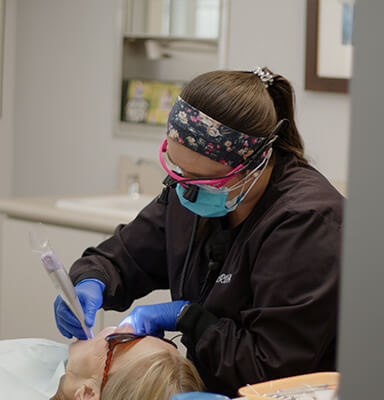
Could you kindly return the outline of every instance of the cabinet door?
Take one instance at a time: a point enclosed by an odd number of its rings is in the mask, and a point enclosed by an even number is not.
[[[53,305],[57,292],[42,265],[38,254],[31,251],[28,234],[38,223],[4,217],[1,224],[0,275],[0,339],[8,338],[39,337],[62,341],[66,340],[57,330],[54,317]],[[68,269],[75,259],[80,257],[84,249],[90,246],[96,245],[104,239],[105,234],[51,225],[44,225],[45,231],[55,252],[64,265]],[[94,332],[99,330],[101,325],[101,315],[97,317]]]

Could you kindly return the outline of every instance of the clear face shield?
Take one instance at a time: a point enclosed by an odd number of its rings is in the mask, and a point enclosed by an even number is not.
[[[286,126],[290,122],[286,119],[282,119],[276,125],[270,134],[264,137],[258,137],[255,141],[256,144],[259,140],[258,147],[252,148],[252,154],[243,160],[239,157],[240,151],[249,148],[248,144],[242,147],[238,145],[234,153],[239,161],[236,167],[226,174],[222,176],[207,176],[196,178],[184,178],[182,169],[173,163],[167,152],[167,137],[162,143],[159,150],[159,158],[162,165],[168,175],[164,182],[165,188],[157,200],[161,203],[167,203],[169,188],[174,187],[182,204],[191,209],[197,208],[190,204],[198,200],[200,204],[203,202],[208,203],[211,199],[206,198],[209,196],[215,196],[215,202],[219,195],[221,199],[220,208],[232,210],[240,203],[241,199],[236,201],[232,199],[226,204],[229,192],[237,189],[242,186],[241,194],[243,199],[250,189],[244,193],[245,186],[251,178],[255,178],[255,183],[258,178],[255,174],[261,175],[268,163],[272,150],[272,144],[278,137],[278,132]],[[235,138],[242,137],[239,143],[245,138],[246,142],[251,137],[240,132],[231,129],[217,122],[186,103],[188,108],[183,111],[175,110],[173,117],[177,123],[180,112],[184,115],[186,110],[193,111],[197,115],[195,119],[199,119],[203,120],[208,119],[219,125],[219,130],[222,129],[222,136],[232,132]],[[226,187],[227,182],[241,172],[250,171],[241,180],[231,187]],[[169,131],[169,137],[175,136],[175,140],[180,143],[176,124]],[[209,135],[205,135],[206,126],[202,127],[199,125],[197,126],[200,130],[202,136],[207,144],[213,144],[206,140]],[[215,157],[209,157],[217,161],[218,159],[225,160],[224,154],[215,154]],[[201,142],[196,151],[205,156],[206,149],[201,147]],[[196,125],[191,115],[191,120],[190,124]],[[183,130],[185,126],[179,131],[187,135]],[[200,211],[196,213],[201,215]],[[196,150],[193,146],[192,150]]]
[[[245,163],[239,165],[227,174],[223,176],[212,177],[190,178],[184,178],[182,171],[180,167],[173,163],[169,157],[167,150],[167,138],[165,138],[160,147],[159,156],[160,161],[162,166],[167,173],[175,182],[180,184],[184,187],[187,187],[187,184],[202,185],[207,185],[219,188],[223,186],[234,176],[241,171],[245,169]]]
[[[169,157],[166,148],[166,139],[163,143],[160,150],[160,160],[164,168],[172,180],[172,184],[176,186],[176,192],[182,205],[196,214],[205,217],[219,217],[225,215],[229,212],[234,211],[245,198],[264,171],[272,154],[272,144],[278,136],[274,136],[269,140],[255,153],[256,157],[253,157],[241,164],[225,175],[217,177],[188,178],[184,178],[181,168],[173,163]],[[245,176],[233,185],[229,187],[225,186],[228,181],[241,172],[249,171]],[[228,194],[241,188],[240,193],[228,201]],[[248,187],[244,192],[246,186],[252,179],[253,181]],[[256,166],[254,159],[259,160]]]

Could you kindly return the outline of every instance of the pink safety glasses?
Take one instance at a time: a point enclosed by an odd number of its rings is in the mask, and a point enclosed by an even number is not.
[[[169,159],[167,152],[167,138],[165,138],[162,143],[160,147],[159,153],[159,157],[161,164],[169,176],[179,183],[184,187],[186,187],[186,184],[190,183],[198,185],[210,185],[219,188],[223,186],[238,173],[242,171],[247,166],[240,164],[235,168],[227,174],[223,176],[212,177],[190,178],[183,178],[183,176],[173,170],[176,166],[175,167]]]

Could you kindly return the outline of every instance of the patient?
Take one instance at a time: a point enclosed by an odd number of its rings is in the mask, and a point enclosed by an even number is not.
[[[184,357],[179,353],[175,346],[168,341],[151,336],[137,337],[131,334],[132,330],[128,325],[120,327],[108,327],[88,341],[78,341],[69,345],[68,358],[65,368],[65,373],[61,378],[56,392],[50,400],[97,400],[101,399],[126,400],[168,400],[175,393],[203,390],[203,384],[194,366]],[[45,355],[44,345],[47,353],[54,348],[55,342],[48,341],[43,343],[43,351],[40,355],[38,362],[53,370],[52,375],[56,375],[55,383],[57,388],[58,374],[49,364],[49,354]],[[20,389],[19,385],[8,383],[8,387],[12,387],[12,391],[5,389],[1,381],[0,392],[0,398],[3,398],[4,390],[7,395],[17,399]],[[13,372],[17,371],[27,379],[31,380],[35,372],[32,367],[19,369],[15,367]],[[67,354],[62,350],[68,346],[57,343],[61,355]],[[2,366],[0,362],[0,376],[6,383],[7,379],[1,374]],[[13,356],[9,358],[15,366],[17,360]],[[29,396],[28,392],[28,398],[49,398]],[[3,350],[3,354],[7,355],[7,351]],[[18,340],[2,342],[14,342]],[[27,388],[31,382],[27,382]],[[46,390],[42,393],[50,392]]]
[[[179,353],[175,346],[169,342],[152,336],[132,339],[133,334],[120,336],[112,334],[132,332],[131,327],[127,326],[106,328],[93,339],[86,341],[78,341],[70,346],[68,362],[66,368],[65,375],[61,378],[58,391],[52,399],[57,400],[72,399],[81,400],[85,399],[142,400],[168,400],[173,394],[182,392],[197,391],[202,390],[202,383],[193,365]],[[108,350],[108,346],[114,346],[113,355]],[[128,342],[118,344],[122,337]],[[111,335],[109,343],[104,339]],[[106,363],[107,352],[109,357]]]

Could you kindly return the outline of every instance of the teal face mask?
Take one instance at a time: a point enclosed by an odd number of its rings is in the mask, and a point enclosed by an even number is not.
[[[214,193],[200,187],[197,196],[196,201],[192,202],[183,197],[186,189],[179,184],[177,184],[176,190],[180,203],[185,207],[194,213],[203,217],[221,217],[234,210],[241,201],[244,196],[243,192],[230,201],[227,201],[228,195],[228,191],[219,191]]]
[[[180,202],[182,205],[194,213],[203,217],[221,217],[236,209],[259,179],[267,165],[272,153],[272,148],[270,148],[266,157],[249,175],[232,187],[226,187],[216,188],[209,185],[197,185],[199,188],[195,202],[190,201],[184,197],[186,190],[181,184],[177,184],[176,188],[176,192]],[[228,193],[239,188],[242,187],[241,193],[236,196],[232,199],[228,201]],[[245,192],[243,192],[246,183],[253,178],[253,181]]]

